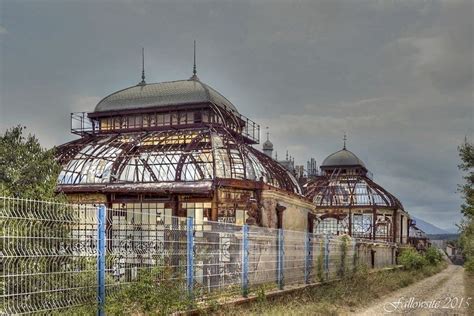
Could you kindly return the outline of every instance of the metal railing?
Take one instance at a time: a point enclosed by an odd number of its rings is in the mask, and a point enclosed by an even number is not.
[[[165,217],[159,209],[135,212],[88,205],[67,204],[0,197],[0,287],[1,291],[0,314],[24,314],[65,310],[84,305],[97,306],[99,314],[103,313],[106,297],[139,280],[142,273],[152,273],[156,279],[169,281],[190,298],[206,298],[220,296],[245,296],[262,287],[266,289],[283,289],[287,285],[307,284],[339,278],[360,263],[377,268],[394,264],[394,244],[317,235],[312,233],[200,220],[195,222],[193,218]]]
[[[127,116],[119,117],[123,120],[123,124],[121,123],[114,127],[110,126],[107,128],[100,128],[99,119],[90,119],[87,112],[74,112],[70,114],[71,118],[71,133],[81,136],[89,134],[131,132],[140,131],[167,130],[179,128],[184,128],[215,125],[224,126],[231,131],[246,138],[254,144],[258,144],[260,141],[260,125],[240,113],[234,112],[229,112],[229,115],[235,116],[239,120],[235,121],[231,120],[226,121],[223,117],[219,120],[213,119],[207,122],[203,121],[196,123],[181,123],[178,121],[172,124],[172,121],[167,122],[163,122],[159,125],[155,125],[145,124],[143,120],[138,123],[131,126],[128,125]],[[171,111],[167,114],[176,113]]]

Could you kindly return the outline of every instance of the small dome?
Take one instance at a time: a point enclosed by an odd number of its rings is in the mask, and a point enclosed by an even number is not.
[[[101,100],[95,107],[95,112],[114,111],[165,106],[176,105],[206,103],[212,103],[222,108],[238,113],[234,105],[217,91],[200,81],[196,78],[185,80],[147,84],[139,84],[113,93]]]
[[[270,140],[266,140],[263,144],[263,150],[273,150],[273,144]]]
[[[355,154],[345,148],[332,154],[327,157],[323,162],[321,166],[322,167],[347,166],[362,166],[363,168],[367,168],[366,167],[363,161],[358,158]]]

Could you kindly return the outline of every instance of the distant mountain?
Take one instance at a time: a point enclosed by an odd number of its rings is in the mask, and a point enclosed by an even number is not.
[[[413,217],[416,221],[416,226],[422,230],[427,234],[434,235],[454,234],[456,233],[451,230],[451,228],[449,231],[440,228],[427,222],[415,217]]]

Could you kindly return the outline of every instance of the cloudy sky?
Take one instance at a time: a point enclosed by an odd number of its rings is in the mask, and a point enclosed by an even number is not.
[[[352,0],[302,1],[12,1],[0,0],[0,130],[22,123],[37,135],[45,146],[54,146],[74,138],[69,132],[69,112],[92,111],[98,100],[112,92],[138,83],[140,74],[140,48],[145,46],[147,82],[156,82],[189,78],[192,70],[192,40],[198,41],[198,76],[231,100],[243,114],[270,128],[271,137],[281,158],[288,149],[299,165],[314,156],[319,163],[329,154],[341,148],[343,133],[348,133],[348,148],[364,160],[377,182],[399,197],[409,212],[442,228],[451,228],[460,220],[459,207],[461,200],[455,190],[462,177],[458,170],[457,146],[467,137],[472,140],[474,123],[473,40],[473,1]]]

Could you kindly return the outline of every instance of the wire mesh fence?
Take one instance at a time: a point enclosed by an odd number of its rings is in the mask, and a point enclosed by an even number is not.
[[[15,314],[46,313],[84,305],[97,306],[99,311],[103,309],[107,296],[113,296],[129,286],[141,281],[143,277],[151,277],[159,283],[174,289],[184,297],[203,300],[217,297],[247,295],[262,288],[269,289],[282,289],[287,286],[319,282],[343,277],[358,264],[364,264],[370,267],[383,267],[394,263],[394,245],[354,239],[347,236],[325,236],[304,232],[208,221],[190,218],[166,216],[159,210],[135,211],[74,204],[67,204],[0,197],[0,293],[1,297],[0,314]]]
[[[1,313],[8,314],[23,314],[35,312],[58,310],[95,302],[97,286],[96,264],[97,224],[96,211],[95,207],[29,200],[15,199],[0,197],[0,229],[1,233],[0,244],[0,282],[2,299],[0,309]]]

